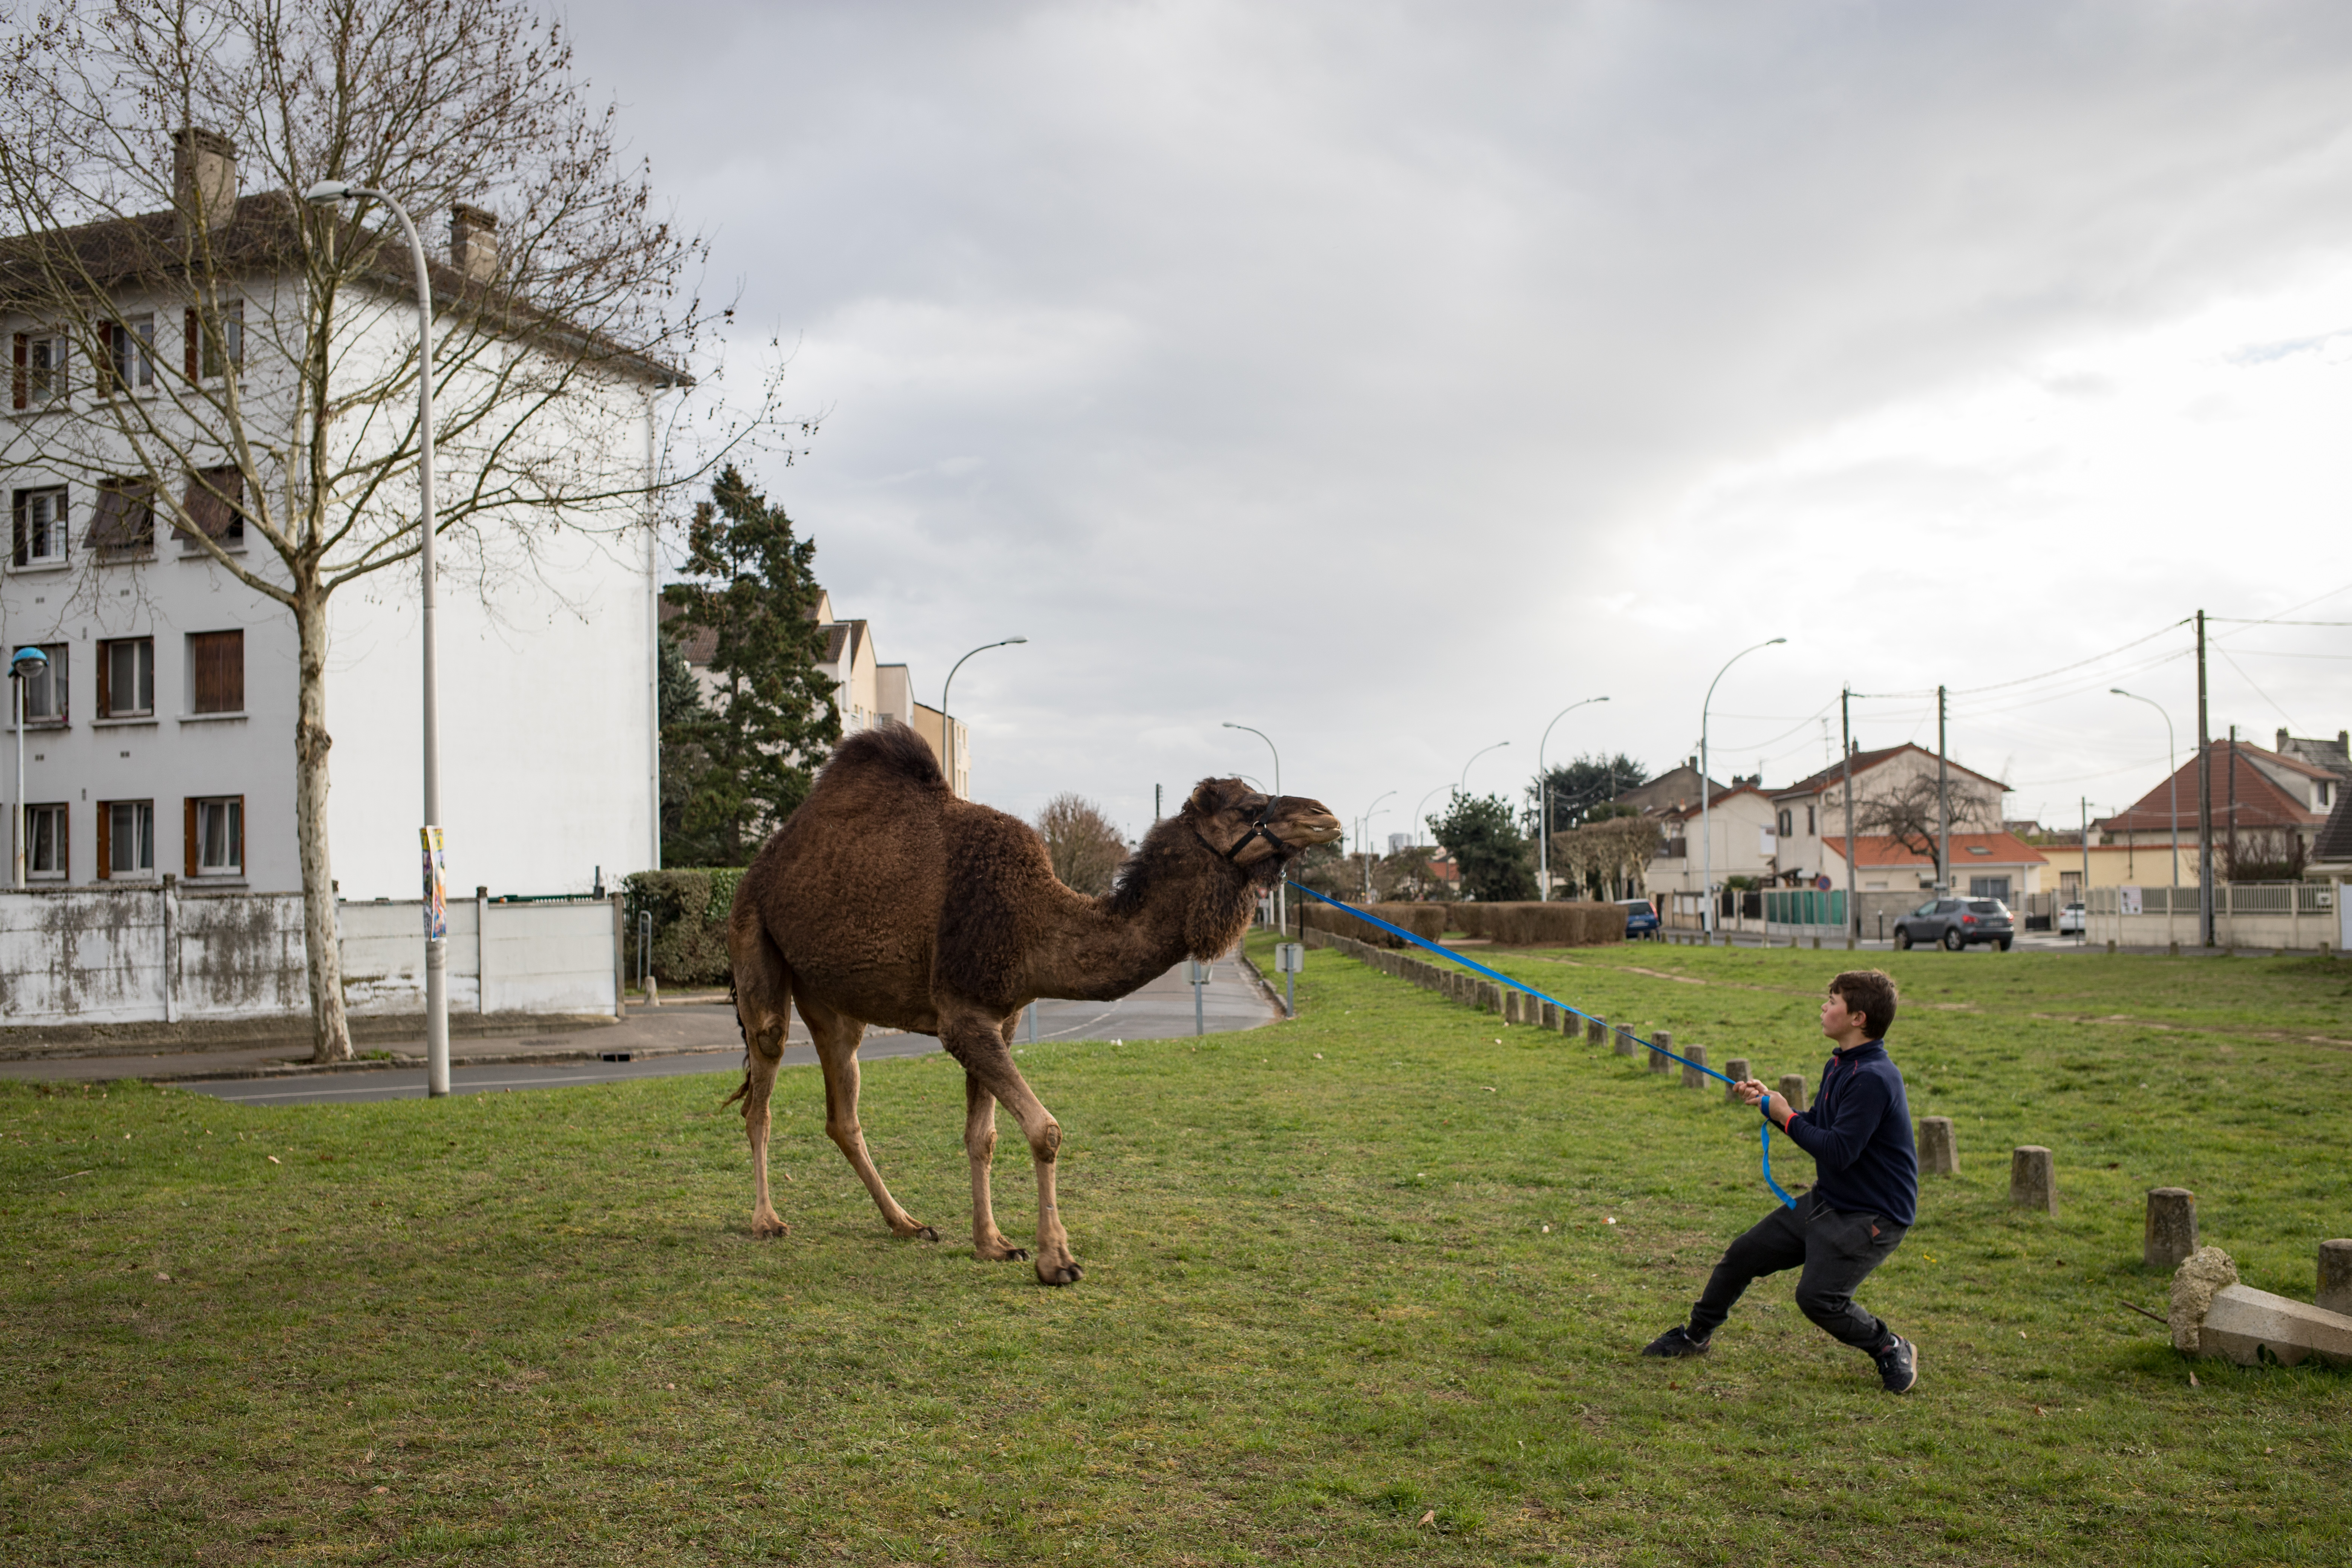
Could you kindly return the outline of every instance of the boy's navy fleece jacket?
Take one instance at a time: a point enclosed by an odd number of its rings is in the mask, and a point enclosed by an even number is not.
[[[1915,1222],[1917,1184],[1916,1151],[1903,1079],[1880,1041],[1870,1041],[1832,1055],[1824,1068],[1811,1109],[1790,1118],[1787,1135],[1817,1161],[1818,1177],[1813,1191],[1822,1204],[1837,1211],[1874,1213],[1906,1228]]]

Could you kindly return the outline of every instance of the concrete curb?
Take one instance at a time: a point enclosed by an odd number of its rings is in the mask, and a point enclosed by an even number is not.
[[[417,1070],[427,1066],[423,1056],[395,1054],[388,1058],[325,1064],[296,1062],[266,1066],[122,1074],[121,1078],[69,1080],[89,1083],[139,1081],[153,1084],[202,1081],[301,1078],[382,1070]],[[703,1047],[652,1047],[609,1053],[584,1049],[453,1056],[452,1068],[612,1060],[644,1060],[692,1055],[740,1056],[740,1045]]]

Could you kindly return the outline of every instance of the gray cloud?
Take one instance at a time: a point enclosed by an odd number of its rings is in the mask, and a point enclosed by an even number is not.
[[[2340,6],[703,5],[689,14],[598,5],[573,25],[680,216],[719,229],[717,271],[743,280],[744,318],[798,343],[793,385],[828,412],[801,465],[763,476],[820,542],[820,570],[930,695],[966,647],[1013,632],[1031,645],[976,659],[958,681],[983,797],[1019,812],[1076,787],[1140,823],[1155,781],[1177,790],[1209,771],[1261,770],[1253,738],[1218,729],[1225,717],[1272,731],[1285,743],[1284,782],[1349,814],[1396,789],[1382,832],[1483,744],[1474,787],[1515,785],[1553,710],[1606,690],[1554,736],[1556,752],[1606,744],[1663,765],[1693,747],[1700,694],[1723,658],[1766,635],[1792,645],[1758,657],[1724,684],[1719,772],[1760,756],[1777,779],[1821,760],[1806,720],[1850,679],[1867,690],[1980,685],[2057,666],[2139,635],[2202,605],[2267,614],[2351,576],[2343,479],[2322,454],[2284,451],[2299,487],[2263,506],[2255,549],[2221,519],[2150,505],[2116,476],[2184,465],[2170,493],[2232,494],[2232,452],[2126,393],[2152,376],[2207,374],[2195,394],[2220,397],[2204,359],[2155,369],[2129,345],[2235,300],[2286,298],[2240,368],[2270,375],[2295,354],[2258,352],[2312,339],[2301,396],[2348,403],[2344,360],[2323,346],[2350,320],[2352,14]],[[1959,704],[1961,754],[2044,782],[2107,771],[2095,794],[2135,795],[2156,778],[2141,715],[2110,712],[2103,683],[2067,702]],[[2326,660],[2244,662],[2307,729],[2352,721]],[[2228,672],[2216,676],[2228,717],[2268,730],[2272,710]],[[1916,728],[1916,700],[1864,705],[1867,742]],[[1948,452],[1936,411],[2007,434]],[[2149,675],[2184,724],[2191,716],[2177,661]],[[2271,634],[2279,648],[2346,651],[2341,633]],[[1906,419],[1915,434],[1876,445],[1853,433]],[[2054,814],[2078,785],[2021,796]]]

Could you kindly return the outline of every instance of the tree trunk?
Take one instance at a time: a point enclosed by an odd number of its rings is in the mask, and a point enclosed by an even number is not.
[[[298,582],[295,616],[299,633],[299,712],[296,742],[298,849],[303,887],[305,946],[313,1027],[313,1062],[346,1061],[353,1058],[341,987],[338,921],[328,832],[329,752],[331,743],[324,721],[327,598],[315,583]]]

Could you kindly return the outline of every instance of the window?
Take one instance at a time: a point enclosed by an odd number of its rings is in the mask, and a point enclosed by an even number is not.
[[[1818,830],[1816,824],[1816,810],[1814,806],[1810,805],[1806,808],[1807,816],[1807,823],[1806,831],[1809,836],[1816,834]]]
[[[242,796],[188,799],[185,804],[185,874],[189,877],[237,877],[243,875]]]
[[[245,539],[245,520],[242,509],[245,479],[240,470],[231,466],[191,472],[183,505],[187,521],[174,525],[181,534],[184,552],[199,552],[203,548],[197,538],[198,533],[231,549],[241,548]]]
[[[13,500],[13,560],[16,566],[63,564],[67,560],[68,509],[66,487],[16,490]]]
[[[241,368],[243,353],[243,300],[231,300],[221,306],[216,323],[205,321],[194,307],[185,310],[186,372],[191,378],[217,379],[231,368]]]
[[[100,802],[98,807],[98,874],[100,879],[152,874],[155,868],[153,849],[153,805],[152,801]]]
[[[61,403],[67,391],[68,342],[63,335],[50,331],[15,333],[12,402],[15,409],[40,409]]]
[[[26,811],[27,821],[27,877],[62,881],[69,872],[68,837],[68,807],[63,803],[28,805]]]
[[[121,321],[100,322],[100,334],[110,362],[111,391],[127,392],[152,387],[153,380],[154,317],[151,312]]]
[[[147,717],[153,713],[153,640],[148,637],[106,641],[99,644],[98,690],[98,718],[104,719]]]
[[[1777,831],[1780,836],[1786,837],[1791,833],[1791,810],[1782,807],[1777,814]]]
[[[241,713],[244,710],[242,630],[191,634],[187,639],[191,687],[189,711],[197,714]]]
[[[101,560],[128,558],[152,554],[154,542],[154,519],[152,487],[142,480],[126,479],[108,481],[99,487],[89,542]]]
[[[63,726],[68,721],[68,675],[69,644],[39,645],[48,662],[39,672],[24,682],[25,716],[27,727]]]

